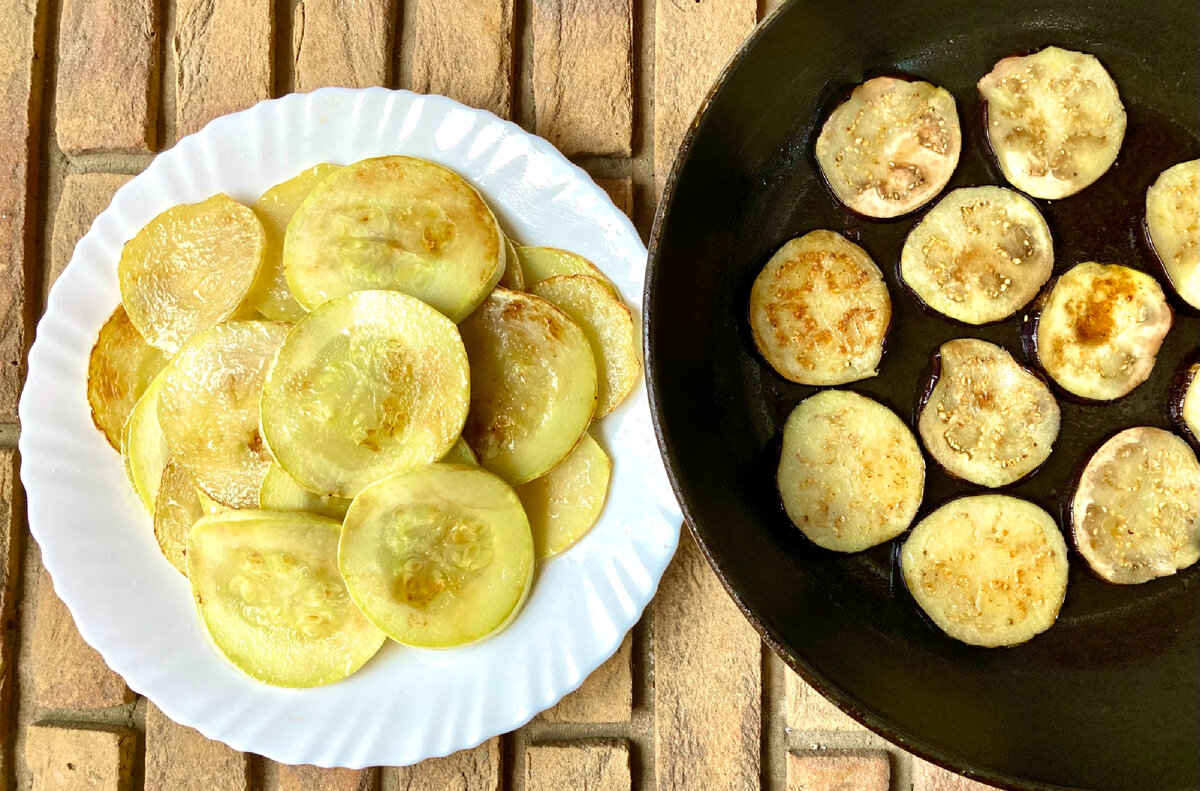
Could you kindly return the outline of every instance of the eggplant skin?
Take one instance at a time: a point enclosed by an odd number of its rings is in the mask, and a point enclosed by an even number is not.
[[[1200,159],[1178,164],[1163,171],[1146,193],[1146,229],[1149,240],[1171,283],[1181,298],[1193,308],[1200,308]]]
[[[1200,443],[1200,375],[1200,364],[1194,363],[1185,371],[1183,378],[1185,382],[1177,396],[1178,403],[1174,411],[1178,421],[1191,435],[1194,441]]]
[[[1137,584],[1174,573],[1200,560],[1200,465],[1193,450],[1183,439],[1165,430],[1144,426],[1123,430],[1106,441],[1084,466],[1070,503],[1071,527],[1077,549],[1098,576],[1115,584]]]

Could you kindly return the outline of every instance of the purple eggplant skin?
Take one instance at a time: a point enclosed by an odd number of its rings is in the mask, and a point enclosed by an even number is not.
[[[1195,448],[1200,450],[1200,439],[1185,422],[1183,414],[1183,406],[1187,391],[1194,379],[1200,371],[1200,354],[1193,353],[1189,360],[1185,361],[1173,378],[1168,389],[1167,402],[1168,415],[1177,428],[1180,434]]]

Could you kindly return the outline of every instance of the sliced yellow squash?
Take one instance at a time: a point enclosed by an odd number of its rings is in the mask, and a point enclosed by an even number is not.
[[[529,286],[552,277],[566,275],[586,275],[596,278],[615,291],[615,287],[604,273],[593,263],[585,257],[563,249],[544,247],[528,247],[515,245],[526,285]]]
[[[356,609],[337,570],[337,549],[340,527],[337,521],[310,514],[257,511],[232,511],[202,518],[193,525],[188,539],[187,570],[200,619],[210,640],[230,663],[256,680],[282,687],[311,687],[334,682],[352,674],[377,652],[386,637]]]
[[[119,305],[100,330],[88,362],[87,393],[93,421],[114,449],[120,451],[122,430],[131,411],[152,380],[168,361],[161,351],[147,344],[130,321],[123,307]]]
[[[506,236],[505,241],[506,254],[504,271],[497,285],[512,290],[524,290],[526,284],[516,245]]]
[[[535,554],[529,524],[516,494],[501,479],[483,470],[459,465],[433,464],[383,479],[363,490],[354,500],[343,523],[338,556],[341,574],[355,602],[366,616],[392,638],[404,644],[428,648],[448,648],[476,642],[498,632],[516,616],[530,589]]]
[[[153,519],[154,535],[165,558],[182,574],[187,575],[186,556],[188,535],[194,523],[210,511],[187,471],[171,459],[164,470],[156,500]]]
[[[153,514],[163,472],[170,456],[170,451],[159,421],[159,398],[164,382],[165,371],[159,373],[151,382],[129,415],[122,432],[122,449],[127,476],[148,513]]]
[[[306,489],[291,476],[277,463],[272,463],[269,468],[260,488],[259,496],[260,508],[277,511],[297,511],[313,513],[339,520],[343,519],[351,501],[340,497],[319,495]]]
[[[603,509],[611,477],[611,460],[590,434],[585,433],[576,448],[558,465],[541,477],[516,487],[516,492],[526,512],[532,532],[537,560],[552,556],[567,549],[588,532],[598,519]]]

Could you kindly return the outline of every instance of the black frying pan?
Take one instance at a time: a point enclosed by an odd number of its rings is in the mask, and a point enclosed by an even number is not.
[[[1067,600],[1056,626],[1025,645],[1001,650],[972,648],[946,637],[924,619],[898,578],[892,543],[852,556],[826,552],[807,542],[787,520],[774,487],[781,426],[792,407],[815,390],[782,380],[755,352],[746,317],[749,285],[773,251],[787,239],[816,228],[831,228],[859,241],[883,269],[893,296],[894,321],[880,376],[849,386],[886,403],[911,422],[929,357],[945,339],[976,336],[1001,344],[1023,360],[1020,317],[977,329],[924,313],[896,280],[895,269],[904,236],[920,216],[872,222],[841,210],[817,175],[812,144],[825,116],[856,82],[885,73],[917,75],[947,88],[956,96],[964,132],[963,158],[949,187],[1004,183],[982,140],[975,82],[1000,58],[1054,44],[1097,54],[1119,85],[1129,116],[1127,137],[1115,168],[1081,194],[1060,202],[1039,201],[1056,241],[1056,274],[1083,260],[1124,263],[1162,276],[1141,235],[1145,189],[1163,168],[1200,154],[1200,8],[1194,0],[1113,3],[1012,1],[983,3],[830,1],[794,2],[751,37],[719,82],[674,166],[653,231],[646,297],[646,350],[653,410],[669,472],[693,532],[739,606],[783,659],[855,718],[904,747],[941,764],[1003,787],[1046,789],[1197,789],[1200,777],[1200,566],[1141,586],[1113,586],[1090,575],[1074,551]],[[1150,380],[1112,405],[1085,405],[1060,396],[1064,426],[1048,465],[1005,491],[1034,500],[1059,518],[1077,468],[1106,437],[1134,424],[1171,428],[1166,402],[1171,379],[1200,341],[1200,318],[1172,294],[1177,319]],[[979,489],[948,478],[931,464],[921,516],[954,496]]]

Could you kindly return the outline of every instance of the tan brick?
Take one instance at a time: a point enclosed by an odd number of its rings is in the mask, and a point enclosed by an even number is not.
[[[458,0],[452,3],[441,0],[416,0],[412,73],[412,90],[422,93],[443,94],[467,105],[488,110],[503,118],[511,117],[513,68],[513,0]]]
[[[218,742],[209,740],[196,731],[171,721],[153,703],[148,703],[146,713],[145,791],[248,791],[249,781],[247,756]]]
[[[789,668],[786,672],[785,694],[787,723],[790,728],[807,731],[845,731],[864,730],[864,728],[826,699]]]
[[[69,154],[100,150],[137,152],[153,150],[157,108],[158,3],[153,0],[64,0],[60,18],[56,99],[56,132],[59,148]]]
[[[533,93],[536,131],[566,154],[630,155],[631,151],[632,125],[632,72],[631,61],[632,13],[631,0],[534,0],[532,10],[533,50]]]
[[[889,791],[890,773],[888,755],[881,750],[862,753],[823,753],[815,752],[789,753],[787,763],[787,791]]]
[[[627,742],[622,740],[610,742],[543,745],[530,746],[526,752],[525,791],[565,791],[569,789],[585,789],[589,791],[629,791],[631,784],[629,748]]]
[[[616,207],[627,215],[632,217],[633,207],[633,187],[631,178],[610,179],[606,178],[595,178],[594,181],[609,195]]]
[[[35,30],[37,0],[0,0],[0,107],[5,108],[0,123],[0,423],[15,423],[18,398],[24,378],[24,355],[28,326],[25,304],[25,275],[27,255],[32,249],[27,233],[31,224],[27,212],[34,197],[30,194],[28,165],[32,149],[31,120],[37,107],[32,78],[36,41]]]
[[[500,762],[499,739],[494,737],[475,748],[458,752],[446,757],[427,760],[415,765],[398,769],[398,791],[500,791]]]
[[[26,764],[32,777],[30,791],[121,791],[130,788],[130,775],[135,739],[132,732],[125,730],[75,729],[38,725],[27,728],[25,743]]]
[[[130,180],[131,176],[120,174],[88,173],[84,174],[72,174],[65,177],[54,220],[51,245],[51,254],[47,288],[53,284],[69,262],[77,243],[90,227],[96,216],[108,206],[116,190]]]
[[[10,712],[10,699],[14,683],[17,642],[14,621],[18,592],[16,586],[23,531],[15,450],[0,450],[0,712]],[[4,716],[0,714],[0,777],[7,777],[8,740],[11,736],[10,727]]]
[[[172,45],[175,69],[176,137],[182,137],[198,130],[215,117],[243,109],[269,97],[273,78],[273,0],[177,0],[175,33]]]
[[[54,591],[52,580],[43,568],[39,576],[31,654],[36,700],[40,707],[52,709],[83,708],[100,708],[120,705],[133,701],[133,696],[120,676],[109,669],[100,655],[83,640],[76,628],[70,612]]]
[[[758,791],[760,774],[761,692],[761,640],[734,604],[685,529],[676,555],[663,576],[654,604],[655,698],[655,762],[658,787],[673,789],[719,788],[725,791]]]
[[[997,791],[993,786],[972,780],[941,768],[914,756],[913,761],[913,791]]]
[[[373,769],[358,770],[340,769],[328,769],[306,765],[298,766],[278,765],[278,791],[374,791],[378,788],[377,771]]]
[[[591,674],[578,689],[564,697],[558,704],[542,713],[539,718],[548,722],[627,722],[632,716],[632,634],[627,634],[615,654]]]
[[[656,0],[655,22],[654,161],[656,189],[661,191],[678,149],[698,107],[727,61],[756,24],[756,0],[724,0],[720,2],[680,2],[676,0]]]
[[[395,0],[300,0],[296,6],[293,18],[293,47],[295,90],[305,92],[326,86],[361,88],[388,84],[395,13]]]

